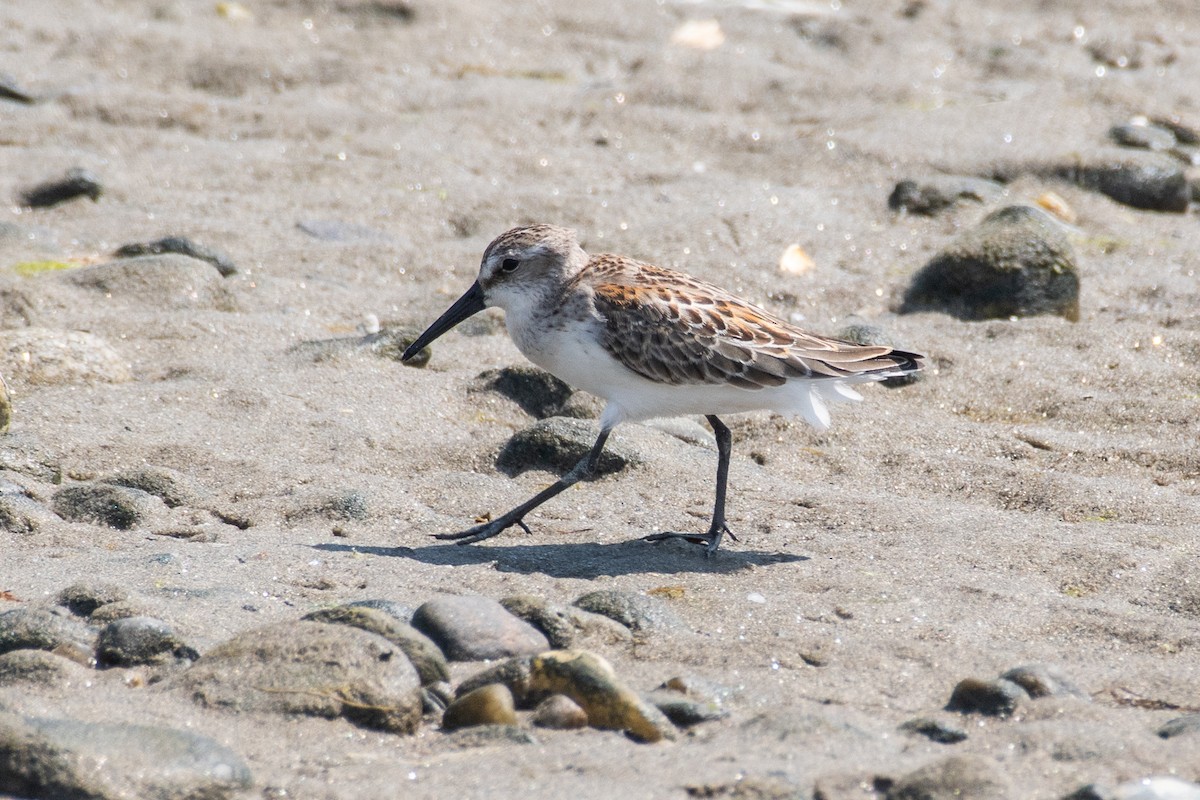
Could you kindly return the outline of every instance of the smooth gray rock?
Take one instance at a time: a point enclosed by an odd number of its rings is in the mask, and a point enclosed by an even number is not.
[[[360,605],[348,605],[316,611],[304,616],[305,620],[334,624],[349,625],[381,636],[394,644],[403,651],[416,670],[423,686],[451,680],[445,656],[433,641],[414,627],[379,609]]]
[[[997,200],[1004,195],[1004,186],[996,181],[970,176],[942,175],[933,175],[915,179],[906,179],[898,182],[888,200],[889,209],[924,215],[933,215],[950,208],[964,201],[983,203]]]
[[[1200,714],[1190,714],[1172,719],[1162,725],[1156,732],[1159,737],[1166,739],[1187,735],[1194,736],[1200,735]]]
[[[585,594],[575,600],[573,605],[585,611],[602,615],[616,621],[636,633],[647,632],[680,632],[688,629],[682,618],[664,602],[651,596],[617,590],[599,590]]]
[[[1074,251],[1062,230],[1044,211],[1028,206],[1010,206],[989,215],[976,227],[963,233],[925,265],[913,278],[903,297],[901,313],[939,311],[968,320],[976,320],[1047,314],[1060,315],[1072,321],[1078,321],[1080,280]]]
[[[128,599],[128,593],[125,588],[117,584],[95,581],[81,581],[64,588],[57,596],[57,602],[70,610],[73,614],[83,617],[90,616],[98,607]]]
[[[132,257],[146,255],[157,255],[165,253],[175,253],[207,262],[214,266],[222,277],[228,277],[239,272],[235,263],[222,251],[199,244],[184,236],[169,236],[157,240],[127,244],[120,247],[113,254],[118,257]]]
[[[143,800],[222,800],[249,788],[252,778],[249,768],[237,754],[209,738],[193,732],[155,726],[112,723],[93,723],[68,719],[26,718],[0,711],[0,793],[38,800],[126,800],[131,797]]]
[[[428,601],[418,608],[413,617],[412,625],[433,640],[450,661],[471,661],[506,658],[538,653],[549,649],[549,643],[543,634],[523,620],[511,614],[499,603],[489,598],[474,596],[441,596]]]
[[[1171,157],[1158,153],[1140,153],[1120,150],[1110,158],[1060,165],[1049,170],[1051,175],[1068,180],[1088,189],[1102,193],[1123,204],[1142,209],[1183,213],[1187,210],[1190,197],[1190,191],[1186,175],[1181,165]]]
[[[1012,714],[1020,700],[1029,696],[1021,686],[1009,680],[984,680],[976,678],[966,678],[956,684],[945,710],[966,713],[978,713],[991,716],[1006,716]]]
[[[144,616],[134,616],[115,620],[104,627],[100,633],[96,650],[98,663],[104,666],[125,666],[174,663],[181,661],[195,661],[200,655],[185,643],[171,627],[161,620]]]
[[[245,632],[211,650],[172,683],[203,706],[233,711],[315,716],[328,718],[343,717],[363,727],[398,733],[412,733],[419,724],[422,707],[419,675],[400,648],[378,635],[346,625],[301,621],[274,625]]]
[[[942,744],[954,744],[964,741],[969,737],[966,731],[959,727],[936,719],[925,717],[910,719],[899,726],[900,730],[922,736],[934,742]]]
[[[5,686],[26,684],[44,686],[66,686],[75,681],[80,681],[94,677],[94,673],[89,669],[67,658],[43,650],[21,649],[0,654],[0,686]]]
[[[1021,666],[1008,670],[999,677],[1003,680],[1010,681],[1021,687],[1032,698],[1063,696],[1070,696],[1090,700],[1090,695],[1078,686],[1057,666],[1043,664],[1034,664]]]
[[[65,280],[76,286],[94,291],[111,298],[159,308],[232,310],[235,306],[232,295],[220,274],[204,261],[174,253],[118,259],[107,263],[66,272]]]
[[[53,650],[67,648],[73,651],[92,652],[96,639],[96,632],[87,625],[72,616],[64,609],[38,607],[20,607],[0,613],[0,653],[22,649]]]

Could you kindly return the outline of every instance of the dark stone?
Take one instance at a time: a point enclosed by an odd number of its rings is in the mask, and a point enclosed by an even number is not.
[[[23,649],[32,649],[52,651],[61,648],[71,648],[91,652],[97,635],[89,626],[69,615],[65,609],[34,607],[21,607],[0,613],[0,653]]]
[[[1004,187],[998,182],[970,176],[936,175],[915,180],[908,179],[898,182],[888,200],[889,209],[927,215],[932,215],[949,208],[964,200],[981,203],[994,201],[1003,195]]]
[[[922,736],[934,742],[942,744],[954,744],[964,741],[968,738],[968,734],[960,728],[935,719],[922,717],[910,720],[899,726],[900,730]]]
[[[330,718],[342,717],[363,727],[397,733],[413,733],[419,724],[422,710],[420,683],[416,670],[398,647],[380,636],[349,626],[302,621],[278,624],[245,632],[209,651],[173,683],[203,706],[233,711],[302,715]]]
[[[128,600],[128,592],[122,587],[116,584],[84,581],[76,583],[60,591],[57,597],[57,602],[61,605],[67,607],[72,613],[82,617],[90,616],[98,607],[112,603]]]
[[[18,85],[14,77],[0,72],[0,98],[24,104],[33,104],[38,101],[38,97],[30,93]]]
[[[1118,144],[1124,146],[1159,151],[1169,150],[1177,144],[1177,139],[1172,131],[1160,126],[1151,124],[1144,124],[1124,123],[1112,127],[1109,132],[1109,136]]]
[[[717,703],[694,698],[682,693],[668,690],[657,690],[645,694],[642,698],[660,711],[675,725],[682,728],[691,727],[701,723],[722,719],[729,716],[729,712],[720,707]]]
[[[570,647],[574,641],[576,632],[567,608],[531,595],[518,595],[501,599],[500,603],[507,611],[538,629],[546,638],[553,649],[564,649]]]
[[[900,312],[940,311],[968,320],[976,320],[1055,313],[1072,321],[1078,321],[1080,282],[1073,249],[1063,233],[1045,212],[1028,206],[1011,206],[990,214],[977,227],[962,234],[917,273],[906,291]]]
[[[1190,714],[1172,719],[1162,725],[1156,732],[1159,737],[1166,739],[1184,735],[1200,735],[1200,714]]]
[[[20,649],[0,654],[0,686],[8,686],[24,684],[47,686],[66,686],[73,680],[81,681],[94,677],[94,673],[89,669],[68,658],[44,650]]]
[[[379,609],[363,606],[350,605],[320,610],[306,615],[303,619],[323,623],[348,625],[380,635],[401,649],[417,671],[423,686],[450,680],[450,674],[444,655],[434,642],[415,628]]]
[[[488,684],[459,697],[446,708],[442,720],[442,729],[448,731],[482,725],[515,725],[517,721],[513,697],[509,689],[501,684]]]
[[[489,598],[474,596],[442,596],[428,601],[418,608],[413,617],[412,625],[432,639],[451,661],[470,661],[505,658],[533,654],[549,649],[549,643],[537,629],[511,614],[497,602]]]
[[[511,725],[479,725],[450,732],[446,737],[445,741],[448,746],[463,749],[501,745],[505,746],[516,744],[526,745],[531,744],[538,744],[538,740],[528,732],[519,727]]]
[[[1078,686],[1057,667],[1043,664],[1035,664],[1017,667],[1009,670],[1000,676],[1002,680],[1010,681],[1020,686],[1032,698],[1059,696],[1070,696],[1090,700],[1090,696]]]
[[[651,596],[617,590],[598,590],[586,594],[575,600],[574,605],[583,610],[603,615],[620,623],[634,632],[674,632],[687,630],[687,626],[677,613],[662,601]]]
[[[200,656],[194,649],[186,645],[168,625],[160,620],[143,616],[136,616],[118,619],[105,626],[100,633],[96,649],[98,663],[104,666],[126,666],[169,663],[180,661],[196,661]]]
[[[46,182],[22,192],[21,199],[24,205],[35,207],[50,207],[80,197],[86,196],[94,202],[99,200],[103,192],[103,187],[99,179],[92,173],[82,168],[71,168],[64,178]]]
[[[1134,153],[1127,153],[1124,157],[1094,164],[1069,164],[1050,169],[1052,176],[1068,180],[1093,191],[1098,191],[1123,204],[1142,209],[1173,212],[1185,212],[1188,207],[1190,192],[1185,172],[1179,163],[1164,155],[1147,152],[1137,159]]]
[[[477,376],[474,388],[481,391],[494,391],[517,403],[525,412],[539,419],[559,416],[573,392],[570,386],[550,373],[533,366],[515,366],[488,370]]]
[[[103,478],[101,482],[140,490],[159,497],[169,507],[174,508],[183,506],[192,507],[200,505],[204,492],[195,481],[188,476],[173,469],[155,466],[141,466]]]
[[[994,762],[975,756],[953,756],[927,765],[899,778],[887,791],[885,800],[1010,800],[1011,789],[1007,778]]]
[[[92,522],[123,530],[129,529],[145,521],[153,508],[152,495],[141,490],[101,483],[71,485],[60,489],[54,494],[53,509],[60,517],[73,522]]]
[[[521,657],[507,660],[472,676],[462,681],[457,690],[457,695],[461,696],[485,685],[496,683],[505,685],[512,694],[517,708],[528,709],[541,700],[545,695],[535,693],[532,688],[531,657]]]
[[[1100,784],[1088,784],[1063,797],[1062,800],[1117,800],[1117,796],[1111,787]]]
[[[0,713],[0,793],[39,800],[115,800],[132,797],[183,800],[225,800],[249,788],[252,780],[250,770],[238,755],[209,738],[195,733],[156,726],[86,722],[67,719],[25,718],[9,713]]]
[[[562,417],[552,417],[537,422],[512,436],[499,455],[496,462],[498,469],[511,476],[533,469],[563,473],[575,466],[593,448],[598,432],[595,425],[581,420]],[[628,447],[610,440],[599,458],[594,475],[598,476],[616,473],[642,462],[641,457]]]
[[[1028,696],[1023,688],[1017,684],[1007,680],[985,680],[974,678],[967,678],[956,684],[945,710],[966,713],[978,713],[991,716],[1006,716],[1012,714],[1020,700]]]
[[[181,236],[170,236],[149,242],[132,243],[121,246],[113,254],[118,257],[132,257],[146,255],[157,255],[165,253],[174,253],[207,262],[213,265],[224,278],[238,273],[238,268],[226,254],[218,250],[201,245]]]

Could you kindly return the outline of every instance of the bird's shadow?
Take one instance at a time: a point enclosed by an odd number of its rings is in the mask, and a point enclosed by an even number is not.
[[[316,549],[326,552],[354,552],[386,557],[410,559],[433,565],[446,566],[492,563],[501,572],[541,573],[552,577],[589,579],[598,577],[645,573],[696,573],[727,574],[758,566],[806,561],[809,557],[785,553],[725,548],[710,556],[706,555],[704,547],[678,540],[656,543],[636,539],[615,543],[545,543],[522,545],[463,545],[438,543],[420,547],[389,547],[356,545],[330,542],[311,545]]]

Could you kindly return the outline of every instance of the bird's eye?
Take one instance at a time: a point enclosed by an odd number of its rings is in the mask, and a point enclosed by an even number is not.
[[[514,258],[505,258],[501,264],[501,270],[507,273],[512,273],[519,267],[520,263],[518,259]]]

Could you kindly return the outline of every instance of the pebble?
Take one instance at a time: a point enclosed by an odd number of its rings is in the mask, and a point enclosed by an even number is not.
[[[1004,186],[997,182],[972,176],[935,175],[914,179],[905,179],[897,183],[888,199],[888,205],[891,210],[926,215],[933,215],[957,205],[961,201],[984,203],[996,201],[1005,194]]]
[[[1001,680],[1010,681],[1020,686],[1032,698],[1071,696],[1090,701],[1090,695],[1078,686],[1057,666],[1042,664],[1033,664],[1018,667],[1008,670],[1000,676]]]
[[[239,796],[252,784],[252,774],[243,760],[234,752],[207,737],[193,732],[155,726],[30,717],[0,712],[0,788],[32,800],[57,800],[61,798],[88,798],[92,800],[117,800],[127,798],[200,798],[218,800]]]
[[[12,76],[4,73],[0,73],[0,98],[24,104],[33,104],[37,102],[37,97],[20,86]]]
[[[590,592],[576,599],[573,605],[583,610],[610,618],[636,633],[655,632],[667,633],[684,631],[688,629],[681,617],[663,601],[647,595],[609,589]]]
[[[86,196],[94,202],[99,200],[103,192],[103,187],[99,178],[86,169],[76,167],[68,170],[64,178],[49,181],[23,191],[21,197],[23,204],[34,208],[54,206],[73,199]]]
[[[451,685],[447,682],[438,682],[422,686],[423,709],[425,714],[441,714],[453,702],[455,695]]]
[[[1172,719],[1162,725],[1156,732],[1159,737],[1167,739],[1185,735],[1192,736],[1200,735],[1200,714],[1190,714]]]
[[[305,355],[317,364],[349,354],[366,353],[370,355],[400,362],[406,366],[421,368],[427,365],[431,355],[431,348],[427,346],[408,361],[402,361],[401,356],[417,338],[418,332],[410,328],[393,328],[389,327],[362,335],[303,341],[290,348],[289,352]]]
[[[1109,131],[1109,135],[1118,145],[1160,151],[1169,150],[1177,144],[1177,139],[1172,131],[1162,127],[1144,122],[1138,123],[1132,122],[1113,126]]]
[[[122,383],[132,380],[132,373],[127,362],[103,338],[81,331],[67,331],[30,327],[5,331],[3,346],[5,363],[9,365],[8,378],[32,384],[48,386],[96,383]]]
[[[682,728],[691,727],[701,723],[723,719],[729,716],[729,712],[722,708],[715,702],[701,700],[676,691],[666,690],[656,690],[642,695],[644,699],[660,711],[675,725]]]
[[[489,598],[477,596],[454,596],[446,595],[429,600],[417,609],[411,625],[434,641],[450,661],[474,661],[534,654],[549,649],[549,644],[545,636],[535,628],[507,611],[500,603]]]
[[[1010,800],[1011,788],[1005,775],[994,762],[977,756],[952,756],[926,765],[897,779],[886,792],[886,800]]]
[[[1190,189],[1182,166],[1170,157],[1159,153],[1137,153],[1121,150],[1119,155],[1102,161],[1066,164],[1047,170],[1051,176],[1068,180],[1090,190],[1098,191],[1123,204],[1142,209],[1175,212],[1186,212],[1190,196]]]
[[[97,608],[88,615],[88,622],[94,625],[106,625],[117,620],[131,617],[144,616],[150,616],[145,608],[140,602],[132,600],[124,600],[106,604]]]
[[[1039,209],[1027,206],[1010,206],[990,214],[976,227],[963,233],[925,265],[914,277],[904,296],[901,313],[940,311],[968,320],[976,320],[1055,313],[1072,321],[1078,321],[1080,280],[1074,251],[1057,221]]]
[[[563,417],[551,417],[537,422],[512,436],[501,451],[496,462],[498,468],[512,477],[528,470],[544,470],[561,473],[573,468],[593,447],[597,434],[596,425],[579,419]],[[595,476],[613,474],[644,462],[642,456],[620,440],[609,442],[601,454],[595,469]]]
[[[69,609],[73,614],[83,617],[89,616],[98,608],[108,604],[128,600],[128,592],[121,586],[112,583],[83,581],[70,585],[59,592],[56,599],[59,604]]]
[[[207,262],[217,269],[221,277],[228,277],[238,273],[237,265],[223,252],[194,242],[186,237],[178,236],[169,236],[157,240],[123,245],[114,252],[115,256],[124,258],[147,255],[159,255],[165,253],[174,253]]]
[[[72,522],[93,522],[121,530],[128,530],[146,521],[155,509],[155,504],[159,502],[154,496],[142,490],[102,483],[86,483],[63,487],[56,492],[53,499],[53,510],[62,518]]]
[[[71,616],[65,609],[30,606],[16,608],[0,613],[0,653],[23,649],[31,649],[52,651],[62,647],[93,651],[97,633],[86,624]]]
[[[1007,716],[1014,712],[1019,701],[1028,696],[1022,687],[1010,680],[986,680],[975,678],[965,678],[956,685],[946,706],[946,710],[964,713],[978,713],[991,716]]]
[[[315,517],[344,522],[367,519],[370,515],[367,498],[360,492],[353,490],[348,490],[343,492],[327,494],[305,500],[286,513],[286,518],[291,521]]]
[[[588,714],[575,702],[565,695],[559,694],[553,694],[541,701],[535,708],[531,717],[531,721],[534,726],[558,730],[568,730],[586,728],[588,724]]]
[[[171,683],[203,706],[235,712],[252,712],[344,718],[363,727],[397,733],[413,733],[419,724],[423,707],[418,674],[399,648],[377,635],[349,626],[300,621],[283,623],[244,632],[209,651]]]
[[[560,416],[565,405],[574,393],[570,386],[551,374],[536,367],[521,365],[488,370],[479,374],[471,386],[471,391],[489,391],[497,393],[513,401],[527,413],[539,419]]]
[[[622,730],[636,740],[650,743],[675,738],[675,728],[662,712],[644,700],[618,680],[611,666],[602,658],[589,651],[551,651],[534,657],[530,661],[530,687],[534,695],[564,694],[585,710],[590,726],[601,729]]]
[[[859,345],[881,345],[895,348],[904,349],[903,345],[898,342],[881,326],[863,322],[857,322],[845,326],[836,333],[834,337]],[[924,370],[884,379],[881,384],[889,388],[895,388],[912,384],[922,380],[926,374]]]
[[[942,744],[954,744],[964,741],[969,737],[966,731],[959,727],[936,719],[925,717],[919,717],[905,722],[899,726],[900,730],[922,736],[934,742]]]
[[[361,605],[347,605],[315,611],[302,618],[306,620],[334,624],[349,625],[381,636],[391,642],[403,651],[416,670],[423,686],[449,681],[450,677],[449,669],[444,654],[431,639],[409,624],[380,609]]]
[[[442,720],[442,728],[447,731],[481,725],[515,725],[517,721],[513,695],[504,684],[489,684],[473,690],[453,701],[445,710]]]
[[[102,294],[107,299],[127,300],[155,308],[184,310],[209,309],[228,311],[234,308],[233,296],[221,276],[203,261],[174,253],[158,254],[119,259],[106,263],[69,271],[64,278],[73,285]]]
[[[542,699],[542,696],[535,696],[531,684],[532,677],[531,664],[531,657],[521,657],[508,660],[474,675],[461,682],[457,691],[458,697],[480,687],[493,683],[504,684],[513,696],[517,708],[526,709]]]
[[[414,609],[404,604],[392,600],[379,598],[372,598],[363,600],[353,601],[345,605],[352,607],[358,607],[374,609],[385,613],[399,621],[408,624],[413,616]]]
[[[605,616],[586,611],[573,606],[563,606],[532,595],[518,595],[502,599],[501,604],[511,613],[525,620],[543,633],[553,649],[566,649],[584,644],[607,645],[619,645],[632,643],[632,633],[628,628]]]
[[[100,479],[100,482],[140,490],[159,497],[169,508],[186,507],[196,507],[202,505],[206,493],[193,478],[175,470],[158,466],[146,465],[122,471]]]
[[[73,681],[84,681],[93,674],[90,670],[74,661],[48,651],[28,649],[11,650],[0,656],[0,686],[10,686],[24,684],[66,687]]]
[[[161,620],[145,616],[135,616],[118,619],[108,624],[101,630],[96,647],[97,661],[102,666],[160,665],[195,660],[199,658],[197,651],[184,643],[171,627]]]

